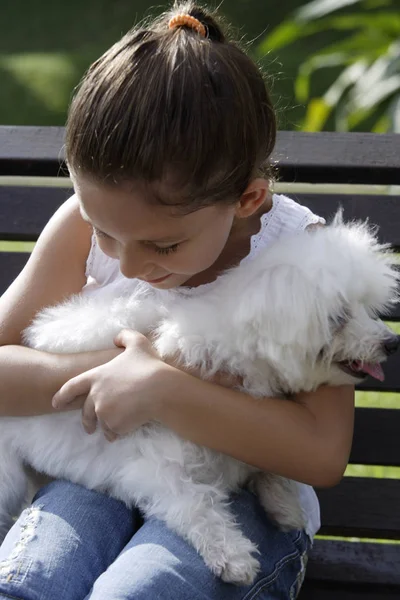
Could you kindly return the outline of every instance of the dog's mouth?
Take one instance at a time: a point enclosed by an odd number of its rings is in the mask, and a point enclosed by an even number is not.
[[[338,366],[345,372],[357,378],[361,379],[365,379],[368,375],[380,381],[384,381],[385,377],[382,367],[380,363],[370,363],[358,360],[353,361],[343,361],[338,363]]]

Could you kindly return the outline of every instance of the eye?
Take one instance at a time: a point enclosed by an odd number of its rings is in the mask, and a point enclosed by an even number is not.
[[[344,306],[341,312],[329,318],[331,329],[334,331],[339,331],[345,327],[352,317],[351,311],[348,306]]]
[[[171,253],[176,252],[179,246],[180,246],[179,242],[168,247],[155,247],[155,251],[159,254],[167,255]]]

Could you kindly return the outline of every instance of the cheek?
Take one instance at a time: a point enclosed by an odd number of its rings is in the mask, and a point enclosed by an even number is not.
[[[99,247],[103,253],[112,258],[118,259],[118,253],[117,246],[114,240],[109,239],[100,237],[101,236],[96,236],[96,242]]]

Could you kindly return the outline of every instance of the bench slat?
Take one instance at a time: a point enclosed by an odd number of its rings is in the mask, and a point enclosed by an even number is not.
[[[72,188],[31,187],[15,186],[0,186],[0,239],[31,240],[36,240],[44,226],[55,211],[73,192]],[[400,237],[399,216],[400,196],[382,196],[331,194],[320,194],[291,194],[292,197],[322,216],[330,220],[337,210],[338,206],[343,205],[345,219],[368,219],[379,226],[379,237],[382,242],[391,244],[400,249]]]
[[[322,582],[337,581],[355,584],[385,584],[398,587],[398,593],[400,598],[400,545],[392,544],[387,544],[322,540],[317,539],[310,554],[307,570],[307,579]]]
[[[276,147],[272,156],[272,162],[278,164],[281,178],[285,181],[338,183],[400,184],[399,134],[347,133],[323,132],[315,133],[278,131]],[[0,131],[0,175],[21,175],[56,176],[60,174],[60,165],[64,156],[63,151],[64,127],[19,127],[1,126]]]
[[[343,585],[335,585],[330,582],[327,584],[322,583],[308,582],[307,577],[300,594],[298,600],[399,600],[399,588],[388,585],[383,586],[375,585],[353,585],[349,584]]]
[[[395,466],[400,466],[400,445],[398,442],[400,427],[400,410],[390,409],[357,408],[356,412],[353,444],[351,453],[350,462],[356,464]]]
[[[340,205],[343,207],[343,212],[345,221],[354,220],[368,220],[379,227],[379,238],[382,243],[389,243],[397,249],[400,249],[400,229],[399,225],[400,217],[400,196],[388,195],[348,194],[324,194],[320,193],[312,194],[296,194],[290,194],[290,197],[307,206],[315,213],[326,218],[329,223]]]
[[[272,157],[277,163],[280,177],[285,181],[327,183],[395,184],[400,181],[400,163],[399,150],[400,138],[399,134],[385,135],[367,133],[299,132],[278,132],[276,147]]]
[[[2,186],[0,188],[0,240],[35,241],[50,218],[61,204],[69,197],[73,194],[73,190],[69,188]]]
[[[388,539],[400,539],[400,513],[398,509],[400,502],[400,480],[351,477],[345,477],[338,486],[330,489],[322,489],[317,491],[321,503],[322,525],[321,534],[348,537],[358,537]]]
[[[356,388],[362,391],[395,392],[400,392],[400,381],[399,377],[400,367],[400,353],[397,353],[389,358],[383,366],[385,376],[385,380],[382,382],[369,377],[361,384]]]
[[[25,265],[30,256],[29,253],[21,252],[0,252],[0,295],[2,295],[17,276]]]

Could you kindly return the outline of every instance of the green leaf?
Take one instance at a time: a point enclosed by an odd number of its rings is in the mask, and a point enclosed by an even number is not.
[[[392,4],[391,0],[364,0],[363,4],[363,8],[367,10],[378,8],[384,6],[389,6]]]
[[[387,116],[386,114],[381,116],[372,128],[371,131],[373,133],[385,133],[389,132],[391,124],[388,115]]]
[[[313,98],[308,104],[306,116],[302,128],[303,131],[311,131],[309,132],[321,131],[323,127],[331,112],[331,107],[327,104],[323,98]]]
[[[395,96],[395,97],[389,108],[388,112],[388,116],[390,119],[392,131],[395,133],[400,133],[400,94]]]
[[[347,6],[360,2],[360,0],[315,0],[298,9],[295,14],[296,19],[303,21],[307,21],[318,18]]]
[[[357,13],[341,16],[330,17],[307,24],[293,20],[285,21],[271,32],[261,43],[256,50],[259,55],[264,55],[271,51],[276,51],[302,38],[327,30],[334,30],[344,31],[353,29],[359,32],[360,37],[352,44],[358,43],[366,52],[371,46],[378,47],[391,42],[400,37],[400,14],[392,11],[383,11],[378,13],[368,14]],[[343,40],[335,45],[347,44],[349,40]],[[359,31],[364,27],[365,31]]]
[[[336,54],[324,55],[320,55],[318,54],[311,57],[305,62],[300,67],[298,76],[295,82],[295,97],[300,102],[306,102],[309,97],[310,79],[312,74],[318,69],[322,68],[339,66],[339,65],[347,63],[349,59],[348,55],[344,53],[334,53]]]
[[[360,60],[348,66],[339,76],[327,91],[324,96],[325,102],[332,107],[338,104],[344,93],[348,88],[359,80],[367,70],[368,66],[366,60]]]
[[[271,51],[275,51],[296,41],[301,38],[306,37],[320,31],[320,25],[313,23],[309,25],[306,25],[292,21],[285,21],[277,27],[261,42],[256,51],[258,55],[264,55]]]

